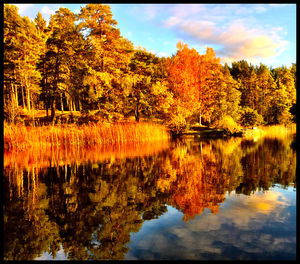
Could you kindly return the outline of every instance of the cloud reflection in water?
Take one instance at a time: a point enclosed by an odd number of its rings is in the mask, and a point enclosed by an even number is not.
[[[159,219],[153,220],[145,223],[139,233],[133,235],[131,238],[130,250],[126,256],[126,259],[194,259],[202,260],[207,259],[211,260],[216,259],[228,260],[231,259],[241,259],[245,260],[250,259],[295,259],[296,253],[296,239],[295,192],[292,192],[292,188],[285,190],[277,188],[272,188],[271,190],[263,192],[256,192],[250,196],[244,195],[238,195],[234,193],[227,195],[225,202],[217,214],[212,214],[209,209],[205,209],[201,215],[197,215],[194,219],[187,222],[182,221],[182,213],[171,207],[168,207],[168,212]],[[285,225],[281,225],[284,220]]]

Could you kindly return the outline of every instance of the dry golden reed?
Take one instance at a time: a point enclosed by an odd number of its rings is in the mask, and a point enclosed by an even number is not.
[[[284,138],[289,136],[292,134],[296,134],[296,124],[292,124],[287,126],[281,125],[274,125],[258,127],[257,129],[246,131],[247,132],[243,135],[247,138],[255,137],[258,138],[264,138],[262,137],[269,138]]]
[[[82,147],[99,145],[112,144],[138,143],[167,140],[169,139],[169,134],[166,127],[155,123],[141,122],[130,123],[104,124],[69,125],[53,126],[28,127],[21,125],[10,125],[4,122],[4,150],[25,150],[32,147],[47,148],[51,146],[61,146],[59,147],[75,146]]]

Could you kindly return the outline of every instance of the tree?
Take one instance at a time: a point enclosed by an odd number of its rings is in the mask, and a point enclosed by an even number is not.
[[[27,100],[27,108],[30,112],[34,102],[33,97],[34,95],[36,100],[40,90],[39,82],[41,77],[40,72],[37,70],[36,65],[38,60],[41,55],[45,50],[45,43],[43,39],[43,36],[38,33],[38,30],[34,23],[35,22],[30,21],[28,17],[24,17],[23,20],[24,25],[24,29],[22,33],[21,41],[23,46],[22,52],[19,53],[20,64],[19,71],[18,70],[21,85],[25,88]]]
[[[199,114],[199,122],[201,125],[203,116],[209,123],[211,120],[212,114],[217,93],[221,66],[212,48],[207,48],[206,53],[207,54],[201,55],[194,49],[189,49],[187,45],[180,42],[177,43],[177,53],[166,61],[166,66],[168,74],[168,79],[170,87],[173,92],[176,99],[181,101],[181,105],[188,111],[190,112],[187,117],[191,115],[197,111]]]
[[[239,120],[242,125],[246,127],[253,126],[261,125],[263,122],[263,117],[255,110],[247,106],[242,108],[240,120]]]
[[[39,12],[38,12],[34,20],[37,28],[40,33],[41,34],[45,33],[47,28],[47,23],[45,19],[43,18],[41,13]]]
[[[53,121],[55,114],[56,103],[59,105],[61,110],[64,111],[64,103],[66,100],[69,110],[70,106],[74,100],[74,91],[78,87],[74,87],[74,82],[72,86],[71,78],[72,74],[71,72],[76,64],[80,66],[80,61],[76,61],[77,57],[76,54],[78,51],[83,49],[82,37],[76,27],[75,23],[76,17],[68,8],[60,8],[53,16],[52,14],[49,24],[49,30],[51,30],[51,34],[47,40],[47,49],[44,55],[40,59],[39,68],[42,75],[42,82],[41,84],[43,88],[42,97],[47,107],[51,107],[51,116]]]
[[[20,86],[19,80],[17,78],[17,72],[19,65],[19,54],[22,50],[22,47],[20,39],[20,34],[22,26],[22,20],[18,13],[18,9],[15,5],[4,4],[4,14],[3,37],[3,45],[4,49],[3,64],[3,85],[4,111],[8,111],[7,110],[8,105],[12,109],[14,109],[13,113],[14,118],[16,113],[19,105],[18,87]],[[14,119],[10,121],[14,121]]]
[[[197,109],[199,102],[200,93],[199,92],[199,68],[200,56],[195,49],[189,49],[187,44],[184,44],[178,41],[177,48],[177,53],[170,58],[167,59],[166,63],[166,67],[168,75],[169,84],[174,94],[175,98],[181,98],[179,99],[189,107],[187,108],[192,108]]]
[[[256,67],[257,83],[257,87],[259,95],[258,99],[256,103],[257,105],[256,109],[258,113],[259,114],[263,116],[266,123],[270,123],[270,121],[272,118],[269,114],[269,110],[271,106],[271,101],[274,93],[275,85],[276,85],[270,70],[266,66],[261,63],[259,67]]]
[[[270,109],[271,117],[273,117],[272,123],[287,123],[291,122],[292,117],[290,111],[291,107],[296,103],[296,93],[295,82],[290,70],[286,67],[280,67],[272,70],[276,84],[276,88],[272,95],[271,105]]]
[[[213,124],[216,127],[225,129],[227,132],[232,133],[240,131],[240,127],[237,123],[239,122],[241,112],[240,101],[241,92],[239,90],[240,83],[233,79],[230,73],[230,69],[226,63],[216,80],[220,80],[217,82],[218,88],[216,94],[215,103],[212,114],[212,118]]]
[[[239,90],[239,83],[233,79],[230,73],[230,69],[226,63],[222,70],[219,76],[219,88],[217,91],[215,106],[213,113],[213,117],[214,121],[222,120],[226,116],[231,116],[234,121],[238,121],[240,112],[240,99],[241,93]]]
[[[45,44],[44,37],[40,33],[34,22],[27,17],[21,18],[18,14],[18,8],[12,5],[5,5],[4,44],[4,101],[9,103],[11,105],[10,109],[18,109],[18,106],[21,105],[30,111],[37,102],[38,96],[40,92],[39,82],[40,78],[40,72],[35,68],[39,57],[44,51]]]
[[[87,69],[83,84],[89,87],[89,95],[92,101],[99,110],[102,115],[110,119],[116,116],[121,112],[123,104],[123,93],[124,87],[121,81],[125,78],[128,71],[128,65],[133,49],[133,44],[121,36],[118,28],[116,28],[117,22],[112,17],[111,9],[109,5],[95,4],[89,4],[81,8],[81,12],[78,16],[80,30],[89,44],[86,55],[86,64]]]
[[[168,106],[165,102],[162,97],[166,95],[168,100],[171,93],[168,93],[167,88],[163,80],[163,73],[161,68],[161,59],[152,53],[142,49],[137,49],[132,57],[129,65],[130,71],[129,75],[131,80],[130,86],[129,93],[127,97],[127,102],[128,110],[127,114],[134,113],[136,121],[140,120],[141,113],[145,116],[149,117],[154,114],[158,111],[163,111],[163,109],[158,107],[158,101],[163,104],[166,109]]]
[[[208,121],[208,125],[211,122],[212,114],[214,110],[217,94],[220,88],[222,69],[219,58],[217,58],[212,48],[207,47],[206,54],[201,55],[200,66],[200,84],[199,89],[200,107],[199,122],[201,126],[201,118],[204,117]]]
[[[258,98],[257,91],[256,74],[254,68],[251,64],[249,65],[247,61],[243,60],[240,61],[232,63],[232,67],[230,70],[232,77],[236,80],[241,83],[240,87],[241,97],[240,105],[244,107],[249,107],[253,109],[256,109],[256,102]]]
[[[293,75],[294,80],[294,84],[297,91],[296,71],[296,65],[297,64],[293,63],[290,70],[292,75]],[[290,109],[290,113],[294,116],[293,119],[294,122],[296,122],[297,107],[296,109],[297,104],[295,103],[293,103],[293,105]]]

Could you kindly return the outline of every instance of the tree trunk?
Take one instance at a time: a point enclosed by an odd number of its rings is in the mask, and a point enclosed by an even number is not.
[[[201,110],[200,108],[199,119],[199,124],[202,125],[202,118],[201,114]]]
[[[28,111],[30,112],[31,109],[30,104],[30,91],[28,86],[26,83],[27,93],[27,103]]]
[[[51,104],[50,102],[51,106],[51,121],[54,122],[55,116],[55,100],[52,100]]]
[[[16,85],[13,84],[15,83],[11,83],[11,87],[12,97],[11,96],[12,100],[13,105],[14,103],[13,107],[18,106],[18,97],[17,92]],[[15,81],[16,79],[16,74],[14,69],[13,74]]]
[[[82,108],[80,100],[78,100],[78,108],[80,112]]]
[[[17,85],[13,85],[14,96],[16,107],[18,107],[18,90],[16,86]]]
[[[72,99],[68,96],[66,96],[66,103],[68,111],[71,111],[72,112],[70,100]]]
[[[21,86],[22,100],[23,104],[23,108],[25,108],[25,101],[24,90],[24,86]]]
[[[60,93],[60,98],[61,110],[63,114],[64,111],[63,102],[62,93]]]
[[[70,98],[69,103],[70,111],[74,111],[73,105],[73,101],[72,98]]]
[[[32,106],[33,120],[33,125],[35,128],[35,123],[34,110],[34,105],[32,101]]]
[[[138,123],[140,118],[139,107],[139,103],[137,103],[135,114],[135,118]]]

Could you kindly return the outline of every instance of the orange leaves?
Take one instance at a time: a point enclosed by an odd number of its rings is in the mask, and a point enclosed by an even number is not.
[[[206,54],[201,55],[194,49],[190,49],[187,44],[183,44],[182,42],[178,42],[176,55],[166,60],[166,68],[168,73],[169,83],[170,87],[174,93],[176,98],[184,102],[188,102],[188,108],[194,111],[201,110],[202,113],[211,113],[216,94],[218,88],[217,81],[221,72],[220,58],[217,58],[212,48],[207,47]]]
[[[202,148],[193,150],[184,145],[179,145],[173,149],[171,158],[166,160],[162,167],[163,169],[157,182],[157,188],[162,192],[169,193],[169,200],[172,206],[180,209],[184,214],[184,220],[186,221],[193,218],[197,215],[201,214],[205,208],[209,208],[212,213],[218,213],[220,205],[225,199],[225,192],[227,179],[228,175],[220,175],[220,172],[218,168],[217,157],[212,151],[210,144],[204,144]]]
[[[213,49],[214,48],[207,47],[206,54],[201,56],[204,63],[205,62],[206,62],[214,64],[219,64],[220,62],[220,58],[217,58]]]

